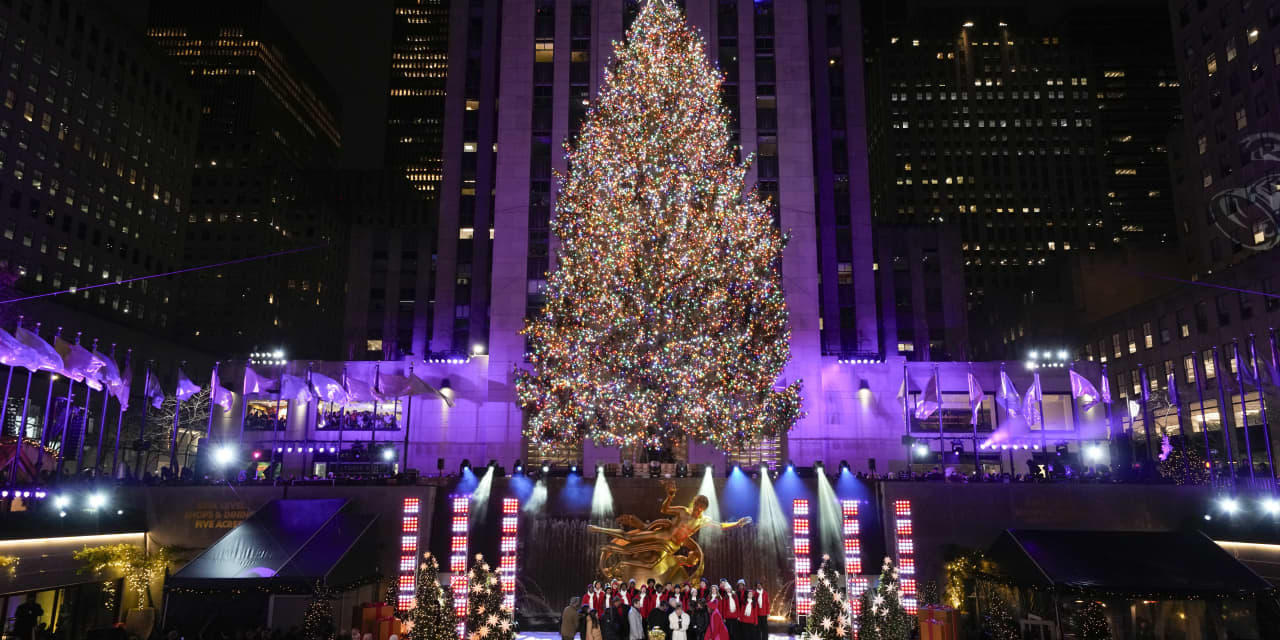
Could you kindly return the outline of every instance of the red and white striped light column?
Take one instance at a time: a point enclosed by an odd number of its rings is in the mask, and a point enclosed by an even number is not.
[[[812,607],[811,594],[810,530],[810,505],[807,499],[798,498],[793,500],[793,547],[795,582],[795,608],[797,617],[809,615]]]
[[[857,632],[857,618],[861,610],[861,596],[868,586],[868,580],[862,576],[862,570],[859,517],[859,503],[855,500],[841,500],[842,520],[842,530],[845,560],[845,569],[847,584],[847,592],[850,599],[852,618],[855,636]]]
[[[420,498],[410,497],[403,500],[402,517],[402,530],[401,551],[399,565],[398,598],[398,610],[402,612],[407,611],[413,607],[416,593],[416,571],[418,558],[420,502]]]
[[[504,606],[514,611],[515,593],[515,578],[517,562],[517,544],[519,503],[516,498],[504,498],[502,508],[503,513],[500,546],[500,565],[499,572]]]
[[[454,597],[455,611],[458,620],[457,632],[460,639],[465,637],[465,621],[466,617],[468,580],[467,573],[469,514],[470,496],[452,496],[451,552],[449,568],[451,573],[450,587]]]
[[[894,508],[896,548],[898,559],[898,570],[903,606],[910,615],[917,615],[917,591],[914,556],[912,509],[910,500],[894,500]]]

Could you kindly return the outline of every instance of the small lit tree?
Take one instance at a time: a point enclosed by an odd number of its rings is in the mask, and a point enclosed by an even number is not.
[[[304,614],[303,627],[303,637],[307,640],[333,640],[335,633],[334,614],[331,602],[332,595],[329,589],[321,582],[317,582],[313,590],[313,596]]]
[[[981,628],[984,636],[997,640],[1019,640],[1020,636],[1019,628],[1011,608],[1006,599],[996,589],[988,588],[983,590]]]
[[[825,640],[842,640],[850,637],[851,627],[850,614],[846,607],[847,600],[842,575],[831,566],[829,556],[824,555],[822,563],[817,573],[812,576],[811,581],[813,586],[812,607],[807,623],[807,637]]]
[[[431,554],[427,553],[418,567],[414,605],[407,613],[408,640],[456,640],[457,619],[454,609],[454,602],[451,592],[440,585],[438,574],[438,563]]]
[[[907,613],[901,602],[900,583],[897,570],[890,558],[886,556],[876,588],[868,590],[863,594],[859,619],[859,640],[909,640],[915,630],[917,620]]]
[[[1100,602],[1089,600],[1084,603],[1074,616],[1074,621],[1078,639],[1083,640],[1111,640],[1113,636],[1106,616],[1105,609]]]
[[[475,563],[468,574],[468,600],[466,628],[469,640],[515,640],[516,625],[512,611],[503,605],[503,593],[498,575],[484,559],[481,554],[477,554]]]

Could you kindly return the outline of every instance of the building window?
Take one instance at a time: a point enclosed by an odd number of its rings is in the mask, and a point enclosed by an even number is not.
[[[1242,107],[1236,111],[1235,115],[1237,130],[1242,130],[1248,126],[1247,110]]]
[[[1212,349],[1207,349],[1202,352],[1201,357],[1206,380],[1213,380],[1216,376],[1216,368],[1214,364],[1213,352]]]
[[[1229,310],[1229,301],[1227,295],[1221,295],[1216,298],[1215,303],[1218,326],[1222,327],[1229,326],[1231,322],[1231,316]]]
[[[1212,75],[1217,72],[1218,68],[1216,57],[1216,53],[1209,53],[1206,58],[1206,66],[1208,74]]]
[[[1196,365],[1194,356],[1188,355],[1183,358],[1184,379],[1188,383],[1195,383],[1197,378],[1196,373]]]
[[[1168,318],[1166,316],[1159,319],[1159,327],[1160,341],[1162,345],[1168,345],[1171,341],[1171,333],[1168,324]]]
[[[853,271],[851,263],[842,262],[838,264],[838,284],[843,285],[849,285],[853,283],[852,272]]]
[[[1119,333],[1113,333],[1112,340],[1113,349],[1115,358],[1118,359],[1122,356],[1121,339]]]
[[[1143,325],[1144,349],[1152,349],[1154,345],[1151,322],[1144,322]]]
[[[1131,328],[1127,330],[1127,341],[1128,353],[1133,354],[1137,352],[1137,346],[1135,330]]]
[[[1233,37],[1226,42],[1226,61],[1229,62],[1234,60],[1237,56],[1237,46],[1236,39]]]

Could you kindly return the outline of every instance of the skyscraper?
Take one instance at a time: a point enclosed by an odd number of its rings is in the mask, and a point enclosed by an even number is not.
[[[441,157],[443,143],[445,94],[449,57],[450,3],[446,0],[395,0],[393,22],[386,147],[386,166],[401,172],[426,199],[434,201],[438,198],[443,169]]]
[[[305,347],[310,355],[337,354],[344,246],[338,247],[339,222],[326,204],[308,200],[306,170],[328,166],[341,143],[337,123],[338,99],[298,46],[286,27],[263,0],[238,0],[211,5],[200,3],[155,3],[151,8],[149,36],[183,67],[201,98],[201,119],[184,264],[196,266],[279,252],[307,249],[258,263],[197,273],[184,280],[181,323],[187,339],[214,352],[246,353],[255,347]]]

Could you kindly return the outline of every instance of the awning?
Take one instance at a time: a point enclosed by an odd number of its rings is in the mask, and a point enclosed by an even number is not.
[[[1272,586],[1200,532],[1130,532],[1005,530],[990,549],[989,558],[999,566],[999,577],[1018,585],[1105,596],[1162,599],[1244,597],[1268,591]]]
[[[308,592],[317,581],[322,581],[330,587],[339,589],[372,576],[376,569],[368,563],[374,541],[371,533],[375,516],[352,513],[346,499],[283,500],[270,501],[170,578],[165,585],[176,589],[217,591],[225,589],[257,588],[271,592]]]

